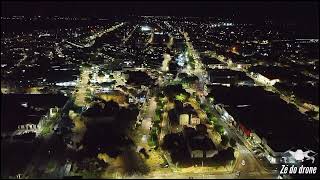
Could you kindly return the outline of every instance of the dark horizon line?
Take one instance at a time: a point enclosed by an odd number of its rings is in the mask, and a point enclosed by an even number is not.
[[[248,22],[257,23],[254,21],[260,21],[258,22],[265,23],[266,21],[270,21],[273,23],[284,23],[283,20],[279,19],[273,19],[270,15],[266,15],[262,17],[255,17],[255,19],[250,19],[246,18],[242,19],[239,19],[239,17],[235,17],[234,14],[230,15],[221,15],[217,16],[217,15],[213,16],[201,15],[143,15],[131,13],[127,14],[129,15],[120,15],[122,14],[114,15],[63,15],[43,15],[37,14],[39,15],[5,15],[7,16],[1,15],[2,18],[15,17],[24,17],[29,18],[36,17],[45,18],[50,17],[48,18],[59,17],[82,18],[103,19],[105,19],[118,17],[122,18],[129,17],[140,17],[138,18],[145,17],[159,17],[180,18],[193,18],[208,19],[217,20],[221,19],[223,20],[240,21],[244,21]],[[298,24],[301,23],[296,21],[294,22],[290,21],[285,24]]]

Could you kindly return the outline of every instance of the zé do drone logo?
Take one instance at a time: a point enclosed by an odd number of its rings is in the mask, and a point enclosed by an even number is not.
[[[315,156],[318,154],[311,150],[304,151],[300,149],[293,151],[290,150],[284,153],[285,156],[282,157],[284,163],[294,163],[289,168],[288,165],[282,165],[282,167],[280,173],[281,174],[316,174],[317,168],[316,166],[312,167],[306,167],[302,165],[298,167],[294,165],[297,164],[298,164],[307,160],[311,160],[312,164],[314,164],[315,160]],[[309,155],[310,153],[314,155]]]

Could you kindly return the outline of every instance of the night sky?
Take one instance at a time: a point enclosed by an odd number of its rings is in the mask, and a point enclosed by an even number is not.
[[[51,16],[55,15],[74,16],[107,17],[117,15],[123,16],[132,14],[135,15],[158,15],[189,16],[195,16],[214,17],[218,16],[225,17],[230,17],[234,16],[242,20],[255,21],[262,21],[267,18],[278,22],[305,24],[318,26],[319,3],[315,1],[282,1],[278,2],[272,1],[262,1],[258,2],[254,1],[226,1],[222,2],[198,1],[170,1],[164,2],[158,1],[136,1],[104,2],[100,1],[96,2],[82,1],[75,2],[69,1],[57,1],[41,2],[34,1],[30,2],[24,1],[25,2],[19,1],[12,2],[6,1],[1,1],[2,16],[19,15],[34,15]]]

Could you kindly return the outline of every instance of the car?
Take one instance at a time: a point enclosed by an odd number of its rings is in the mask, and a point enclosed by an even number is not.
[[[262,152],[259,150],[254,150],[254,152],[253,150],[254,154],[258,154]]]
[[[259,156],[257,157],[261,158],[265,155],[262,153],[261,153],[257,155]]]

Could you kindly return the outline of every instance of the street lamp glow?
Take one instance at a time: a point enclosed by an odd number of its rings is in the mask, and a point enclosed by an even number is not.
[[[150,31],[152,29],[148,26],[142,26],[141,29],[141,31]]]

